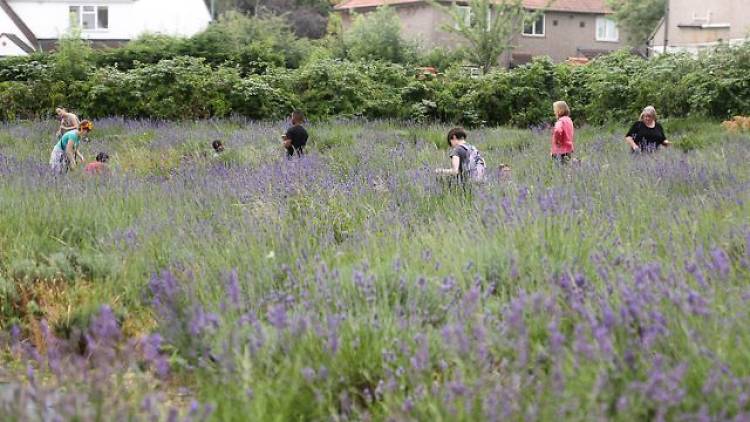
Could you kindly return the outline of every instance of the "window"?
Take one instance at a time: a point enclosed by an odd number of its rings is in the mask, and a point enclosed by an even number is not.
[[[616,22],[610,19],[603,17],[598,17],[596,20],[596,41],[617,42],[619,41],[619,31],[617,27]]]
[[[466,27],[473,27],[477,24],[475,15],[472,11],[470,6],[456,6],[459,19],[463,22]],[[489,31],[492,26],[492,11],[488,10],[486,14],[486,30]],[[458,22],[454,22],[454,29],[460,29]]]
[[[544,36],[545,32],[545,14],[540,14],[532,20],[529,20],[524,24],[523,35],[530,36]]]
[[[71,25],[81,28],[82,31],[95,30],[101,30],[108,29],[108,6],[70,6],[69,9]]]
[[[465,27],[471,27],[471,21],[472,15],[470,6],[456,6],[458,15],[461,20],[463,20]],[[455,29],[459,29],[459,25],[457,21],[454,25]]]

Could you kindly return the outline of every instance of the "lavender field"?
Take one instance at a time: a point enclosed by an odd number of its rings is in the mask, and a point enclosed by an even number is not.
[[[398,421],[601,420],[750,421],[750,136],[726,133],[718,123],[683,120],[663,122],[675,147],[652,155],[630,156],[623,140],[624,126],[580,128],[576,140],[578,163],[560,168],[548,160],[549,133],[543,130],[483,129],[469,131],[469,141],[481,149],[490,169],[488,183],[464,190],[436,177],[433,169],[449,165],[444,135],[450,127],[387,122],[342,121],[310,125],[312,144],[305,159],[287,161],[279,146],[281,124],[233,120],[179,123],[110,119],[97,121],[89,143],[82,144],[87,159],[104,150],[111,156],[111,174],[99,177],[76,172],[57,178],[47,170],[54,122],[10,123],[0,128],[0,415],[10,421],[209,420],[225,421],[348,420]],[[221,138],[228,148],[221,157],[211,157],[209,142]],[[500,162],[512,166],[512,172],[500,171]]]

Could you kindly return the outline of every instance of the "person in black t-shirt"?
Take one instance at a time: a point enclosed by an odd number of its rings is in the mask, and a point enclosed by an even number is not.
[[[643,151],[649,152],[654,151],[661,146],[669,146],[670,144],[661,125],[657,121],[657,116],[655,108],[651,106],[647,106],[642,112],[640,116],[640,120],[632,125],[625,138],[633,153]]]
[[[292,158],[296,151],[297,156],[301,156],[304,155],[304,148],[308,139],[308,134],[302,125],[304,121],[304,115],[300,110],[295,110],[292,114],[291,118],[292,122],[292,127],[288,129],[283,138],[283,145],[286,149],[288,158]]]

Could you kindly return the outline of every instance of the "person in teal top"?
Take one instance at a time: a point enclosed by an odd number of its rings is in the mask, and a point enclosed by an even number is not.
[[[78,130],[72,130],[65,133],[56,144],[52,152],[50,159],[50,166],[54,173],[61,174],[75,168],[78,157],[83,162],[84,158],[78,149],[81,138],[89,133],[93,129],[93,125],[88,119],[81,122]]]

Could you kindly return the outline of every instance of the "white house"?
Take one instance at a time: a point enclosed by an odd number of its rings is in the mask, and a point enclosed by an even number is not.
[[[205,29],[211,21],[211,16],[204,0],[0,0],[0,56],[25,55],[35,51],[46,51],[54,48],[61,36],[69,32],[75,27],[80,29],[82,38],[88,39],[96,46],[118,46],[145,33],[157,33],[176,36],[191,36]]]

